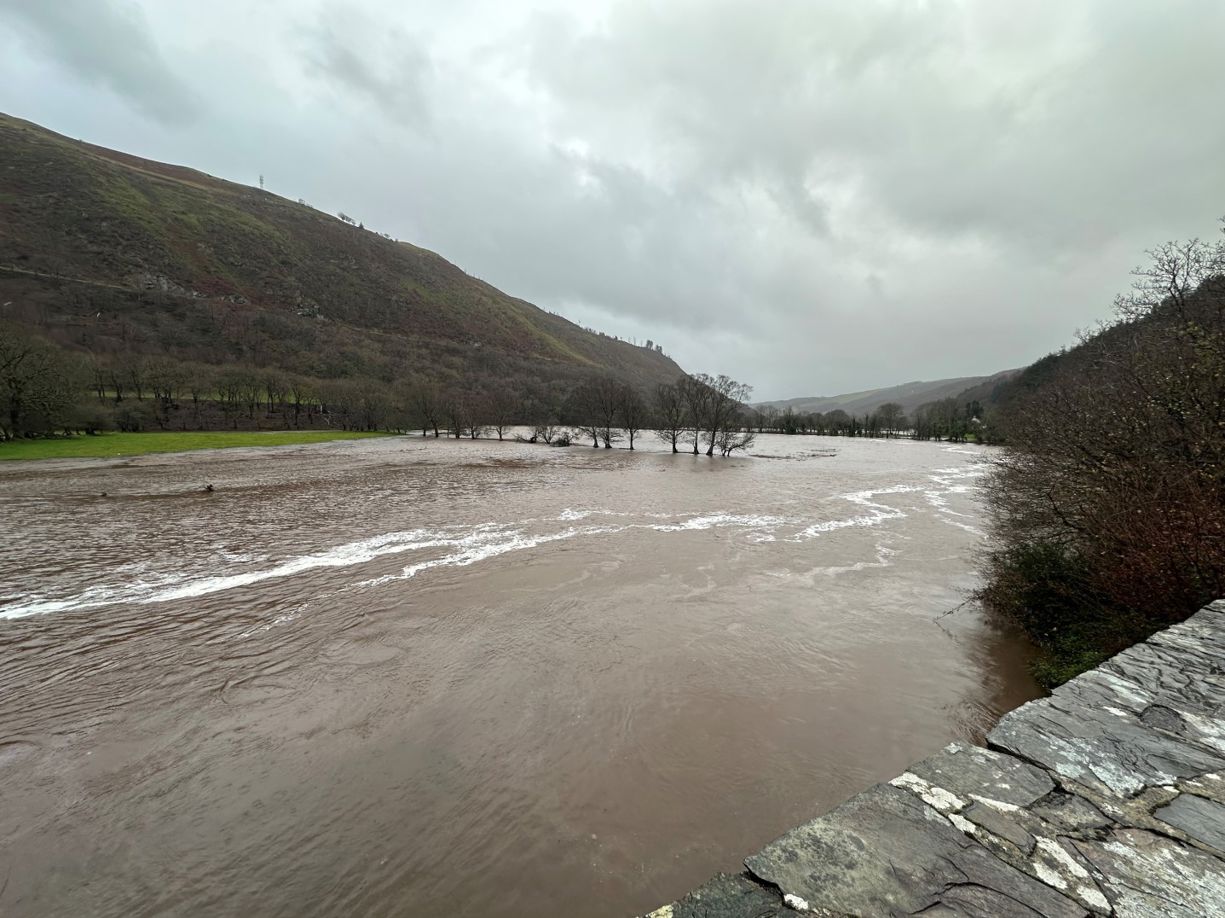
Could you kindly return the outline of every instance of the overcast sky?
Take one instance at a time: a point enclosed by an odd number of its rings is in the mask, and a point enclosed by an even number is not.
[[[986,373],[1028,363],[1105,317],[1144,249],[1169,238],[1214,235],[1225,204],[1225,4],[1217,0],[958,2],[681,0],[584,2],[344,0],[0,0],[0,108],[69,135],[254,185],[263,173],[269,189],[437,251],[472,274],[581,323],[624,337],[653,338],[690,371],[725,372],[752,384],[759,399],[838,393],[913,380]]]

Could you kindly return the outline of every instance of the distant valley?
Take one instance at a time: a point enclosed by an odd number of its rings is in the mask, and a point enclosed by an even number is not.
[[[1003,386],[1018,375],[1022,370],[1013,369],[986,376],[971,376],[928,381],[915,381],[893,386],[837,395],[800,397],[759,403],[759,407],[770,406],[782,411],[788,408],[797,413],[827,413],[839,410],[855,416],[867,416],[889,402],[900,405],[903,412],[909,415],[923,405],[949,398],[990,402],[997,387]]]

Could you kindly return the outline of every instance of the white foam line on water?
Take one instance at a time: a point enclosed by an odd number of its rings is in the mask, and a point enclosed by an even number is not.
[[[297,557],[265,569],[186,580],[168,575],[152,580],[140,580],[119,586],[91,587],[71,597],[60,599],[41,599],[0,607],[0,619],[12,619],[35,615],[128,603],[147,604],[201,596],[257,583],[266,580],[292,576],[316,569],[344,567],[364,563],[384,555],[454,545],[459,541],[428,530],[418,529],[388,533],[340,545],[325,551]],[[499,529],[498,524],[485,524],[476,528],[474,535]]]
[[[502,534],[508,536],[501,541],[470,538],[457,540],[460,550],[444,556],[405,566],[400,573],[385,575],[359,582],[358,587],[377,586],[392,582],[411,579],[424,571],[441,567],[465,567],[493,557],[583,535],[615,533],[633,527],[625,526],[592,526],[565,530],[536,536],[524,536],[520,530]]]
[[[841,495],[841,498],[869,510],[868,514],[847,519],[827,521],[812,524],[786,541],[797,542],[813,538],[821,534],[845,528],[875,526],[888,520],[904,518],[908,515],[900,509],[875,501],[874,498],[883,495],[918,492],[924,490],[918,487],[906,485],[898,485],[887,488],[870,490]]]
[[[873,568],[883,569],[892,566],[891,558],[899,553],[895,550],[890,548],[883,544],[876,544],[875,549],[875,561],[860,561],[840,566],[818,567],[812,569],[801,577],[809,583],[815,585],[815,579],[818,574],[832,578],[845,573],[854,573]]]
[[[28,593],[0,607],[0,620],[121,604],[150,604],[198,597],[325,568],[343,568],[367,563],[382,556],[438,548],[452,549],[445,554],[407,565],[398,573],[361,581],[357,586],[371,586],[415,577],[422,572],[441,567],[466,567],[496,556],[586,535],[604,535],[636,528],[664,533],[700,531],[724,527],[746,530],[754,542],[776,541],[775,530],[801,521],[778,516],[717,513],[692,516],[673,522],[642,522],[572,527],[528,536],[519,524],[484,523],[466,531],[418,529],[386,533],[287,560],[267,568],[199,578],[185,578],[174,575],[158,575],[115,586],[91,586],[71,597],[53,598]],[[875,526],[908,516],[906,512],[876,499],[886,495],[922,492],[942,520],[976,534],[982,534],[973,527],[946,518],[957,513],[947,508],[943,494],[965,492],[968,485],[954,483],[983,474],[980,469],[937,469],[930,479],[943,487],[942,492],[911,485],[900,485],[845,494],[839,497],[867,511],[853,517],[815,522],[784,540],[799,543],[840,529]],[[566,508],[553,520],[574,523],[594,516],[627,517],[627,513],[608,510]],[[654,512],[638,514],[639,518],[666,520],[670,514]],[[246,556],[223,552],[224,560],[246,560]]]
[[[559,532],[528,536],[519,531],[504,533],[507,537],[501,541],[478,539],[460,539],[460,550],[442,557],[407,565],[400,573],[381,576],[360,582],[357,586],[376,586],[396,581],[411,579],[424,571],[441,567],[465,567],[496,556],[581,536],[611,534],[634,529],[643,529],[661,532],[698,531],[724,526],[736,526],[742,528],[758,528],[786,522],[780,517],[715,514],[693,517],[676,524],[632,524],[574,527]],[[581,519],[594,514],[617,516],[627,515],[602,511],[564,511],[560,519]]]
[[[721,513],[694,517],[676,524],[650,524],[644,527],[661,532],[695,531],[720,527],[732,526],[750,529],[770,528],[785,524],[788,520],[774,516],[742,515]]]

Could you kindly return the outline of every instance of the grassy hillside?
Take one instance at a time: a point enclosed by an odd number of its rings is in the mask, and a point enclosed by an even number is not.
[[[797,413],[826,413],[840,409],[854,416],[867,416],[884,404],[891,402],[899,404],[908,416],[922,405],[948,398],[962,399],[964,393],[984,387],[989,391],[994,386],[1013,376],[1019,371],[1009,370],[986,377],[967,377],[930,381],[916,381],[894,386],[832,396],[802,397],[767,403],[783,410],[790,406]]]
[[[590,332],[474,278],[436,254],[355,226],[305,205],[182,167],[158,163],[66,138],[27,122],[0,114],[0,319],[105,361],[123,355],[162,356],[200,364],[243,365],[324,379],[416,380],[444,386],[476,382],[487,388],[567,387],[593,374],[608,372],[643,386],[676,378],[682,370],[662,353]]]

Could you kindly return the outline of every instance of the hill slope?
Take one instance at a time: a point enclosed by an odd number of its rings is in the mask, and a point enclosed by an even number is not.
[[[683,371],[662,353],[591,332],[477,280],[436,254],[350,224],[305,205],[182,167],[154,162],[63,137],[31,123],[0,114],[0,319],[33,329],[61,345],[106,359],[133,354],[219,365],[241,364],[322,378],[417,379],[445,386],[458,382],[518,390],[566,387],[591,374],[609,372],[642,386],[676,378]]]
[[[971,391],[987,391],[1017,374],[1018,370],[1007,370],[990,376],[966,377],[929,381],[915,381],[895,386],[833,396],[802,397],[765,403],[783,410],[789,407],[799,413],[827,413],[837,409],[856,416],[868,415],[884,404],[892,402],[900,404],[906,413],[910,414],[921,405],[947,398],[960,398]]]

